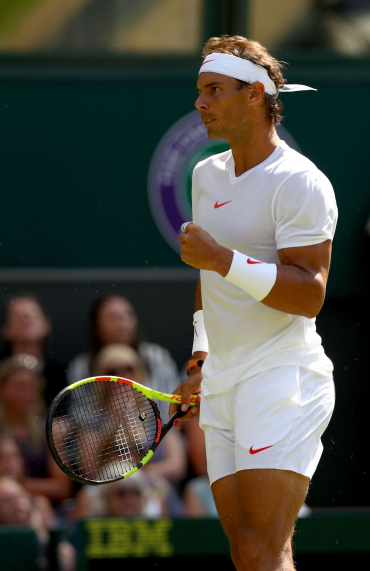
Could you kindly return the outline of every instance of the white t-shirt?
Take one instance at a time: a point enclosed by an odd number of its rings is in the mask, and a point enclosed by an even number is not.
[[[194,169],[192,194],[194,222],[209,233],[219,244],[264,262],[279,264],[278,249],[314,245],[333,238],[337,219],[337,208],[333,189],[328,179],[312,162],[282,142],[266,160],[238,177],[235,176],[235,163],[230,150],[201,161]],[[281,365],[297,365],[331,375],[333,365],[324,353],[319,336],[316,332],[315,320],[274,310],[255,300],[247,293],[225,279],[217,272],[201,270],[201,286],[205,325],[209,343],[209,353],[203,369],[204,378],[202,388],[204,394],[222,392],[238,382],[264,370]]]

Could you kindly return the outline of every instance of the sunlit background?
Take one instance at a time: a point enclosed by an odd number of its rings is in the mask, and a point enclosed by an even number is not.
[[[134,2],[122,0],[1,0],[0,5],[0,39],[2,51],[16,53],[37,53],[63,52],[84,54],[94,52],[117,54],[121,53],[154,54],[198,54],[207,32],[213,28],[223,32],[222,27],[248,33],[250,37],[258,40],[271,50],[284,48],[319,49],[347,56],[363,56],[369,53],[370,6],[367,0],[302,0],[295,2],[288,0],[250,0],[246,1],[198,0],[138,0]]]

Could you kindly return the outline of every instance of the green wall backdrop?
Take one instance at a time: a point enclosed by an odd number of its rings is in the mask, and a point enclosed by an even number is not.
[[[195,85],[200,59],[72,59],[3,57],[0,61],[0,158],[1,164],[0,285],[3,299],[28,290],[37,293],[50,311],[54,323],[53,336],[48,351],[61,357],[65,363],[86,346],[86,317],[91,302],[99,295],[117,293],[130,296],[138,312],[147,340],[168,346],[181,368],[191,351],[191,318],[197,273],[184,267],[179,257],[165,241],[152,219],[147,196],[148,166],[159,140],[174,123],[192,110],[196,94]],[[339,207],[339,217],[327,300],[318,318],[318,329],[327,352],[334,362],[337,402],[335,413],[324,438],[325,453],[310,490],[308,505],[319,506],[368,505],[370,501],[368,481],[370,461],[366,452],[369,432],[367,403],[370,397],[368,362],[369,333],[368,266],[370,239],[364,235],[364,226],[370,214],[370,183],[368,171],[370,60],[350,60],[318,55],[308,57],[286,53],[276,55],[290,63],[287,74],[288,81],[318,87],[318,93],[285,94],[285,126],[301,147],[302,151],[326,173],[334,185]]]
[[[95,60],[37,59],[15,58],[0,59],[0,129],[1,185],[0,268],[27,268],[182,267],[181,260],[162,238],[153,221],[147,200],[147,177],[150,160],[161,137],[180,118],[194,108],[196,78],[200,59],[123,59]],[[326,56],[307,57],[288,54],[278,54],[290,63],[287,74],[288,81],[306,83],[318,88],[318,93],[283,94],[286,119],[284,124],[300,145],[302,151],[318,165],[332,181],[336,191],[340,213],[328,295],[337,297],[355,295],[364,291],[366,280],[363,258],[367,247],[363,230],[370,211],[370,190],[367,141],[370,119],[367,109],[370,86],[370,61],[348,60]]]

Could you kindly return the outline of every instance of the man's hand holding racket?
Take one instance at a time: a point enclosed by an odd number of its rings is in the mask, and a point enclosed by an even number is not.
[[[192,372],[187,378],[173,393],[182,396],[181,410],[189,412],[180,420],[189,420],[198,416],[200,411],[201,393],[201,384],[203,377],[200,372]],[[178,405],[171,403],[169,409],[169,416],[171,417],[178,409]],[[196,406],[192,406],[189,410],[191,400],[191,396],[197,394]],[[179,423],[177,422],[174,426],[179,430]]]

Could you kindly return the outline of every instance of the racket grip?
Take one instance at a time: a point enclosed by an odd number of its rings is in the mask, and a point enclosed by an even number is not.
[[[162,440],[175,423],[181,418],[186,415],[188,411],[185,412],[180,409],[178,409],[169,419],[163,426],[159,442],[163,441]]]

